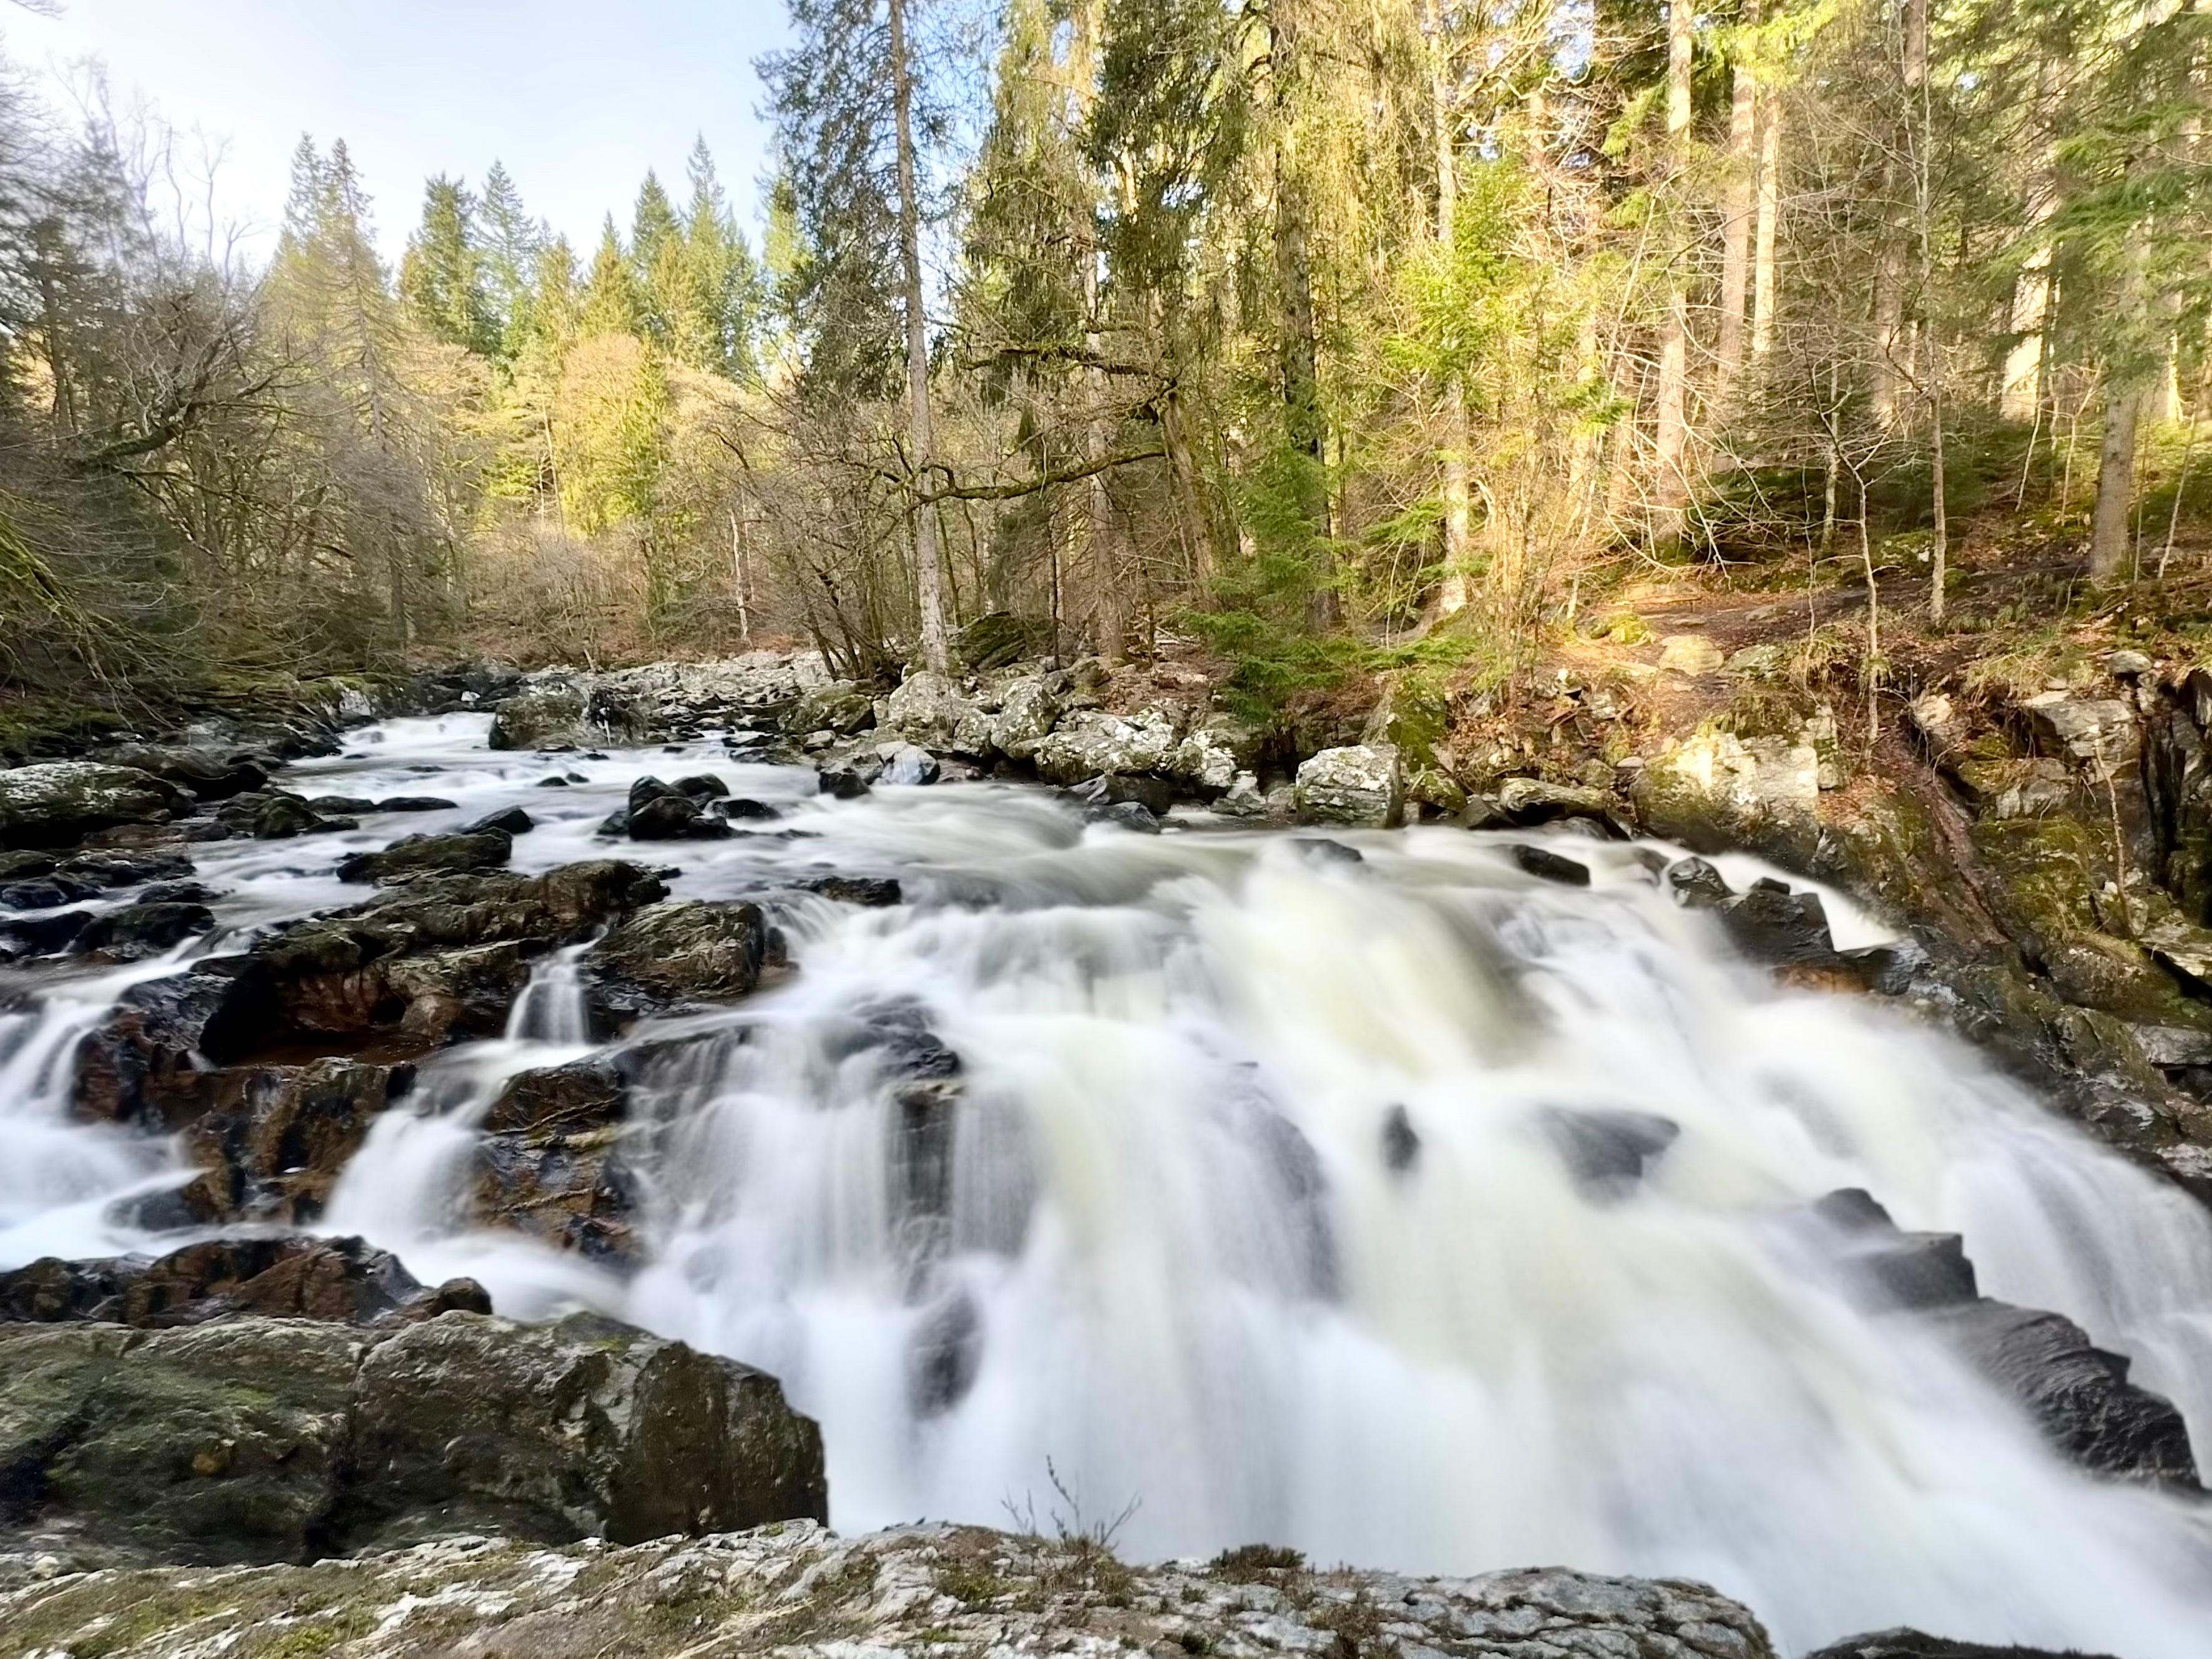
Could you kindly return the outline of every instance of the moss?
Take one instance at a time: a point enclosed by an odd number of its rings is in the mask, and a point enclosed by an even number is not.
[[[1208,1564],[1208,1570],[1214,1577],[1233,1582],[1263,1581],[1272,1575],[1300,1571],[1306,1565],[1302,1551],[1267,1544],[1248,1544],[1224,1551]]]
[[[981,1562],[967,1559],[957,1559],[939,1563],[933,1576],[937,1589],[970,1607],[987,1605],[1008,1592],[1009,1585]]]

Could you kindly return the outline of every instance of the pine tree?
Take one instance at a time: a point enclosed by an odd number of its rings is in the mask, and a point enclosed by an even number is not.
[[[643,309],[632,261],[623,249],[611,214],[605,222],[600,245],[593,259],[579,313],[578,331],[586,337],[605,334],[640,334]]]
[[[537,258],[544,240],[542,228],[526,215],[516,186],[501,161],[495,160],[485,177],[477,218],[485,295],[498,327],[501,355],[511,358],[520,350],[531,329],[530,313],[537,272]]]
[[[480,245],[475,199],[461,181],[440,175],[427,184],[421,225],[410,239],[401,266],[400,290],[416,322],[434,337],[481,355],[491,356],[499,346],[499,313],[489,291],[484,257]]]

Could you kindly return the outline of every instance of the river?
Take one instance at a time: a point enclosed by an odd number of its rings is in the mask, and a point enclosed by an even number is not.
[[[854,1531],[920,1517],[1112,1527],[1123,1553],[1153,1559],[1266,1540],[1330,1562],[1454,1573],[1536,1564],[1704,1579],[1754,1607],[1792,1650],[1887,1625],[2160,1659],[2201,1659],[2212,1623],[2212,1528],[2183,1500],[2079,1474],[1912,1317],[1864,1308],[1804,1225],[1806,1205],[1839,1187],[1868,1188],[1905,1226],[1961,1232],[1987,1294],[2070,1315],[2185,1410],[2201,1457],[2212,1451],[2212,1217],[2051,1115],[1956,1042],[1862,1000],[1784,989],[1730,957],[1706,918],[1675,907],[1631,845],[1562,837],[1594,882],[1571,889],[1522,874],[1498,836],[1452,830],[1263,833],[1195,818],[1155,837],[1094,823],[1048,792],[983,782],[818,796],[811,769],[734,762],[717,743],[552,759],[488,750],[483,715],[368,726],[279,781],[304,795],[441,794],[455,807],[294,840],[194,847],[224,931],[167,961],[99,974],[45,966],[12,977],[33,1000],[0,1020],[0,1262],[176,1248],[115,1223],[114,1200],[183,1178],[172,1148],[69,1120],[73,1047],[122,988],[280,920],[360,900],[331,872],[339,855],[520,803],[539,825],[514,843],[525,871],[609,854],[592,830],[639,775],[711,771],[785,816],[729,841],[619,846],[688,897],[738,897],[822,872],[897,877],[906,902],[888,909],[798,899],[783,920],[795,971],[737,1008],[647,1028],[626,1156],[641,1184],[646,1266],[630,1276],[465,1220],[477,1119],[507,1075],[589,1054],[578,951],[544,960],[504,1038],[441,1052],[341,1176],[322,1227],[393,1249],[424,1282],[471,1273],[517,1317],[586,1305],[769,1370],[825,1431],[834,1524]],[[1680,1127],[1640,1179],[1596,1181],[1561,1152],[1561,1121],[1646,1114]],[[874,1039],[889,1024],[960,1066],[922,1099]]]

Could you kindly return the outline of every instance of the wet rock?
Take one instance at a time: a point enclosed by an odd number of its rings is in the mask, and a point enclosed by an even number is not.
[[[1973,1270],[1958,1237],[1899,1230],[1883,1206],[1863,1190],[1848,1189],[1826,1196],[1814,1210],[1839,1241],[1838,1260],[1890,1305],[1925,1321],[1972,1367],[2019,1403],[2051,1444],[2080,1468],[2115,1478],[2195,1491],[2198,1479],[2185,1425],[2172,1403],[2128,1382],[2129,1358],[2096,1347],[2086,1333],[2062,1315],[2015,1306],[1979,1296]]]
[[[508,806],[489,813],[464,826],[461,833],[466,835],[481,835],[496,831],[511,836],[531,833],[536,823],[521,806]]]
[[[507,1081],[486,1116],[483,1127],[488,1133],[525,1135],[543,1140],[594,1132],[622,1121],[627,1112],[627,1084],[621,1072],[610,1061],[594,1058],[553,1067],[535,1068],[519,1073]]]
[[[137,768],[64,760],[0,769],[0,848],[45,848],[72,846],[87,833],[122,824],[162,823],[191,806],[191,796],[176,786]]]
[[[1820,843],[1820,753],[1812,733],[1745,738],[1705,726],[1649,759],[1631,788],[1638,817],[1647,831],[1707,854],[1741,848],[1757,850],[1801,868],[1809,866]]]
[[[594,741],[595,735],[586,727],[586,691],[573,681],[545,680],[525,687],[500,703],[487,740],[493,750],[547,747],[557,744],[575,746]]]
[[[1538,1124],[1567,1167],[1577,1184],[1594,1197],[1620,1196],[1641,1181],[1649,1168],[1680,1136],[1680,1127],[1671,1120],[1656,1114],[1615,1109],[1546,1108],[1537,1115]]]
[[[470,1204],[476,1224],[511,1229],[541,1243],[619,1269],[641,1265],[642,1251],[633,1225],[643,1194],[621,1154],[619,1125],[593,1130],[544,1135],[516,1133],[487,1135],[475,1149]]]
[[[264,787],[276,764],[273,757],[213,745],[130,744],[117,746],[104,756],[112,763],[145,771],[204,801],[219,800]]]
[[[732,1001],[749,994],[758,982],[766,943],[766,920],[755,903],[678,900],[641,908],[611,933],[586,958],[596,1006],[619,1021],[694,1004]]]
[[[908,744],[890,746],[891,752],[882,757],[884,766],[878,781],[886,784],[914,786],[933,784],[940,776],[940,767],[937,758],[925,749]]]
[[[1318,866],[1364,865],[1365,856],[1357,849],[1335,841],[1316,837],[1302,837],[1292,840],[1290,844],[1298,855],[1309,864]]]
[[[357,816],[380,811],[378,803],[371,799],[332,795],[307,797],[306,804],[319,816]]]
[[[1806,1656],[1806,1659],[2112,1659],[2112,1656],[2004,1645],[1991,1645],[1929,1636],[1917,1631],[1899,1628],[1847,1638]]]
[[[14,883],[52,875],[58,868],[61,860],[55,855],[48,853],[26,850],[0,850],[0,884]]]
[[[331,1057],[300,1066],[235,1066],[198,1073],[191,1079],[204,1099],[183,1139],[185,1152],[202,1166],[202,1175],[179,1194],[191,1219],[200,1223],[269,1220],[301,1225],[320,1218],[338,1176],[359,1150],[375,1120],[413,1088],[414,1066]]]
[[[375,803],[374,810],[384,812],[402,813],[415,813],[448,810],[456,806],[459,803],[448,799],[433,796],[403,796],[387,798]]]
[[[1832,963],[1838,959],[1821,900],[1815,891],[1793,892],[1781,883],[1768,878],[1755,882],[1743,893],[1720,901],[1710,908],[1735,945],[1753,960],[1776,966],[1814,966]]]
[[[1419,1159],[1422,1144],[1419,1135],[1412,1126],[1407,1109],[1402,1104],[1393,1104],[1385,1115],[1382,1137],[1384,1165],[1394,1174],[1402,1175],[1413,1169]]]
[[[1186,731],[1163,765],[1166,775],[1201,799],[1212,799],[1230,792],[1239,775],[1249,772],[1256,762],[1261,748],[1260,734],[1249,726],[1225,715],[1209,715]]]
[[[797,1524],[740,1535],[555,1552],[493,1539],[343,1563],[280,1566],[226,1575],[211,1599],[203,1574],[172,1571],[58,1579],[0,1595],[0,1617],[56,1653],[100,1653],[112,1659],[169,1659],[206,1650],[266,1659],[252,1644],[270,1636],[341,1659],[394,1659],[457,1651],[676,1659],[676,1656],[860,1653],[890,1658],[939,1650],[1020,1659],[1045,1655],[1198,1655],[1264,1650],[1354,1659],[1355,1650],[1510,1659],[1774,1659],[1775,1649],[1751,1613],[1699,1583],[1602,1577],[1552,1568],[1438,1580],[1307,1566],[1294,1552],[1255,1547],[1200,1563],[1124,1566],[1101,1547],[938,1524],[851,1538]]]
[[[1583,786],[1559,784],[1526,776],[1504,779],[1498,787],[1496,801],[1498,810],[1514,824],[1530,826],[1567,819],[1581,819],[1598,823],[1613,833],[1620,833],[1619,804],[1609,790]]]
[[[0,920],[0,959],[16,959],[55,954],[67,949],[92,919],[94,912],[80,909],[34,916],[14,917]]]
[[[100,890],[97,885],[60,873],[36,879],[14,883],[0,888],[0,908],[13,910],[35,910],[53,908],[96,896]]]
[[[244,1316],[376,1325],[428,1318],[459,1308],[489,1313],[489,1298],[473,1281],[456,1280],[433,1291],[418,1282],[395,1257],[356,1238],[326,1239],[286,1236],[218,1238],[191,1245],[164,1256],[70,1261],[46,1258],[0,1276],[0,1322],[101,1322],[143,1328],[167,1328]]]
[[[1567,885],[1588,887],[1592,878],[1589,868],[1580,862],[1549,850],[1523,843],[1513,843],[1507,848],[1508,855],[1522,872],[1543,880]]]
[[[71,947],[81,953],[97,953],[116,961],[134,961],[167,952],[186,939],[212,931],[216,918],[205,904],[195,902],[148,902],[94,916],[76,936]]]
[[[878,768],[854,763],[841,763],[822,766],[819,775],[819,792],[839,799],[854,799],[868,793]]]
[[[112,889],[155,881],[182,879],[196,873],[191,860],[179,854],[149,850],[102,850],[78,853],[59,866],[62,873]]]
[[[1089,708],[1064,715],[1036,748],[1033,757],[1038,775],[1048,782],[1075,785],[1099,776],[1159,774],[1168,767],[1179,739],[1174,718],[1165,710],[1152,707],[1126,716]]]
[[[951,1294],[924,1315],[909,1345],[907,1356],[907,1389],[910,1409],[922,1419],[940,1415],[956,1407],[969,1392],[981,1369],[983,1331],[981,1317],[972,1297],[963,1290]]]
[[[89,1121],[133,1124],[158,1133],[173,1130],[207,1109],[211,1099],[207,1068],[240,1060],[280,1018],[275,985],[263,964],[246,956],[203,958],[187,971],[129,987],[119,994],[113,1013],[78,1046],[72,1104],[76,1115]]]
[[[249,833],[256,839],[289,839],[301,834],[328,827],[328,822],[302,799],[288,793],[272,793],[258,803],[249,822]]]
[[[902,902],[902,882],[893,878],[862,877],[831,875],[803,878],[794,884],[800,890],[836,901],[867,908],[887,908]]]
[[[1108,823],[1138,834],[1156,835],[1161,833],[1161,823],[1155,812],[1140,800],[1101,801],[1085,808],[1085,822]]]
[[[18,1499],[0,1523],[0,1547],[58,1541],[78,1565],[155,1561],[201,1564],[296,1561],[470,1532],[554,1543],[594,1536],[627,1541],[823,1516],[825,1501],[818,1431],[787,1408],[772,1377],[583,1315],[537,1327],[459,1310],[388,1331],[297,1320],[237,1318],[176,1330],[141,1331],[105,1323],[0,1328],[0,1417]]]
[[[1672,861],[1662,872],[1662,883],[1680,905],[1689,908],[1710,908],[1732,897],[1732,890],[1717,867],[1705,859],[1691,856]]]
[[[388,884],[428,874],[468,872],[496,869],[510,861],[513,842],[507,831],[496,829],[445,835],[419,835],[403,837],[378,852],[350,854],[340,860],[336,871],[340,880],[350,883]]]
[[[726,822],[702,813],[698,803],[692,797],[672,792],[652,796],[628,811],[623,830],[632,840],[662,841],[722,837],[730,833]]]
[[[727,821],[771,821],[781,816],[780,809],[771,804],[750,798],[731,797],[714,801],[709,809]]]
[[[1293,798],[1296,813],[1300,822],[1339,823],[1367,827],[1395,827],[1403,819],[1404,778],[1397,751],[1389,747],[1360,745],[1324,750],[1303,763],[1297,772]]]

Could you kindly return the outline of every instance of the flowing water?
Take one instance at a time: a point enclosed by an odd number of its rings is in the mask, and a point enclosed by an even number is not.
[[[1196,819],[1156,838],[1091,825],[1044,793],[974,783],[822,799],[809,770],[732,763],[713,744],[552,760],[487,751],[482,716],[372,727],[284,781],[304,793],[441,793],[455,808],[294,841],[197,848],[225,925],[240,930],[359,898],[329,874],[338,854],[520,801],[541,826],[515,842],[520,869],[605,854],[590,831],[636,775],[711,769],[786,815],[732,841],[627,849],[673,866],[679,896],[732,897],[820,872],[897,875],[908,902],[888,910],[792,900],[784,922],[795,972],[736,1009],[631,1033],[637,1085],[626,1157],[644,1189],[645,1266],[631,1277],[468,1222],[465,1192],[479,1118],[507,1076],[588,1053],[582,949],[544,961],[502,1038],[441,1054],[340,1178],[324,1224],[395,1249],[425,1282],[468,1272],[519,1316],[586,1304],[774,1371],[825,1431],[834,1522],[853,1531],[917,1517],[1111,1524],[1124,1553],[1158,1558],[1267,1540],[1333,1561],[1452,1573],[1543,1563],[1705,1578],[1753,1605],[1792,1650],[1888,1624],[2159,1659],[2202,1659],[2212,1629],[2212,1528],[2180,1499],[2086,1479],[1907,1316],[1865,1310],[1839,1282],[1802,1218],[1806,1203],[1841,1186],[1867,1187],[1907,1226],[1963,1232],[1988,1294],[2069,1313],[2184,1407],[2202,1455],[2212,1453],[2212,1224],[2202,1209],[2063,1125],[1956,1043],[1859,1000],[1775,989],[1656,888],[1635,848],[1563,839],[1595,876],[1586,891],[1522,875],[1495,837],[1441,829],[1332,836],[1250,833]],[[64,1105],[73,1046],[122,986],[175,963],[83,978],[33,971],[36,1006],[0,1018],[0,1260],[173,1247],[107,1219],[113,1196],[179,1177],[165,1148],[70,1123]],[[1626,1110],[1680,1126],[1641,1180],[1595,1182],[1562,1156],[1559,1125]]]

